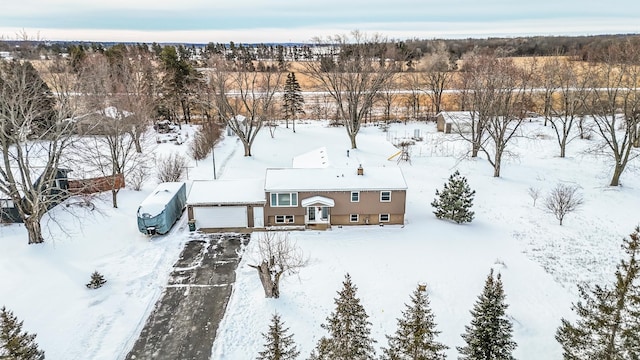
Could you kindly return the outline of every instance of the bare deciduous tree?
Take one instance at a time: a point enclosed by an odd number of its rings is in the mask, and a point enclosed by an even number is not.
[[[381,88],[379,94],[378,92],[377,100],[382,103],[383,107],[383,116],[385,123],[389,124],[388,123],[391,118],[392,110],[394,107],[396,100],[398,96],[397,89],[394,83],[392,78],[389,82],[385,83]]]
[[[109,56],[110,68],[110,75],[114,80],[114,87],[116,91],[113,95],[113,105],[128,112],[127,127],[126,131],[132,136],[137,154],[143,152],[144,137],[151,122],[154,110],[154,94],[156,86],[156,71],[149,52],[141,50],[137,47],[131,47]]]
[[[0,71],[0,192],[9,196],[27,229],[29,244],[44,242],[40,220],[47,211],[61,201],[56,184],[56,176],[63,165],[62,156],[73,140],[72,133],[73,123],[67,120],[76,113],[76,97],[71,95],[78,93],[68,72],[48,72],[47,87],[35,86],[27,63],[14,62],[1,64]],[[43,119],[47,125],[42,127]]]
[[[427,94],[431,101],[433,106],[433,110],[436,115],[441,111],[444,92],[452,79],[453,73],[451,72],[452,66],[449,55],[444,42],[439,42],[435,44],[435,51],[424,59],[425,67],[422,76],[427,89]]]
[[[308,261],[304,256],[299,247],[289,239],[288,234],[283,232],[265,232],[260,234],[258,241],[258,253],[259,259],[256,260],[257,264],[249,265],[251,267],[256,269],[260,278],[265,293],[265,297],[270,298],[279,298],[280,294],[280,281],[282,276],[296,274],[303,267],[307,265]]]
[[[151,167],[146,159],[144,159],[137,164],[134,168],[130,170],[129,175],[127,179],[127,183],[136,191],[140,191],[143,185],[150,176],[152,171]]]
[[[551,191],[545,199],[544,205],[546,210],[554,215],[561,225],[563,224],[563,219],[568,213],[576,211],[583,203],[583,199],[581,195],[578,191],[578,186],[571,186],[560,183],[553,189]]]
[[[222,135],[222,127],[212,120],[203,123],[198,132],[196,132],[192,141],[189,146],[189,154],[196,161],[205,159],[215,146],[220,140]]]
[[[601,52],[592,56],[594,62],[588,71],[596,77],[586,101],[586,107],[591,110],[595,124],[594,131],[602,140],[600,150],[604,149],[613,159],[613,174],[611,179],[610,186],[619,186],[620,178],[628,163],[633,159],[640,156],[640,152],[633,147],[638,126],[640,122],[640,89],[638,85],[640,81],[640,43],[629,41],[621,43],[612,44]]]
[[[414,119],[419,119],[421,115],[422,83],[420,73],[415,71],[413,72],[404,73],[402,77],[402,86],[409,92],[404,98],[404,102],[407,110],[407,117]]]
[[[484,91],[486,80],[481,74],[489,74],[490,61],[491,57],[472,54],[470,54],[464,57],[458,87],[461,91],[458,93],[461,111],[469,111],[469,133],[459,132],[462,137],[471,144],[471,157],[477,157],[485,137],[485,129],[489,111],[490,102],[488,98],[490,94],[488,91]]]
[[[252,156],[251,149],[256,136],[268,120],[270,115],[274,113],[273,108],[276,100],[275,95],[281,84],[282,72],[255,72],[243,65],[236,66],[231,62],[218,59],[216,63],[210,64],[213,68],[210,74],[211,83],[214,88],[214,98],[220,118],[238,137],[243,144],[245,156]]]
[[[536,202],[539,197],[541,193],[541,189],[537,187],[529,187],[528,191],[528,195],[532,198],[534,207],[536,206]]]
[[[118,174],[122,174],[127,178],[130,171],[146,160],[143,154],[136,151],[139,145],[135,144],[141,139],[135,135],[140,131],[132,129],[143,125],[143,121],[132,113],[112,105],[118,104],[117,97],[128,98],[130,95],[112,95],[119,94],[123,91],[131,91],[122,79],[130,76],[126,73],[125,66],[119,62],[111,64],[106,56],[97,54],[86,60],[84,74],[81,80],[84,90],[83,94],[88,104],[90,118],[95,120],[93,136],[86,137],[77,143],[79,147],[77,152],[87,171],[111,177],[112,207],[118,208],[117,196],[121,188],[115,179]],[[144,111],[141,107],[137,109]]]
[[[304,62],[305,73],[317,82],[318,87],[329,93],[336,103],[338,113],[350,139],[352,149],[357,148],[356,138],[365,117],[369,114],[377,95],[397,72],[396,62],[387,62],[385,56],[386,40],[379,36],[369,37],[355,30],[351,37],[344,35],[338,35],[326,40],[316,39],[319,44],[335,44],[340,50],[338,55],[332,53],[325,55],[318,61]]]
[[[584,103],[587,93],[590,74],[580,65],[582,63],[572,62],[565,58],[559,57],[554,57],[545,62],[542,66],[542,71],[541,78],[545,79],[542,85],[545,91],[545,104],[544,109],[545,123],[550,122],[555,133],[560,150],[560,157],[566,157],[566,147],[571,141],[577,137],[572,131],[574,124],[580,121],[581,116],[584,112]]]
[[[175,153],[170,153],[172,154],[166,156],[157,158],[156,161],[156,165],[157,177],[160,182],[176,182],[181,180],[186,169],[188,164],[187,158],[179,154]]]
[[[472,144],[471,157],[476,156],[478,151],[483,151],[494,170],[494,177],[500,177],[502,159],[506,152],[508,142],[517,135],[524,118],[527,107],[530,102],[530,82],[533,74],[532,67],[520,67],[515,65],[511,59],[501,58],[493,56],[475,56],[469,58],[465,66],[463,81],[465,87],[462,91],[468,100],[471,121],[470,128],[471,134],[465,134],[460,130],[461,136]]]

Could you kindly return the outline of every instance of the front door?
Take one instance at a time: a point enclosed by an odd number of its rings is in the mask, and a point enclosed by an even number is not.
[[[308,223],[329,223],[329,208],[325,206],[309,206],[307,209]]]

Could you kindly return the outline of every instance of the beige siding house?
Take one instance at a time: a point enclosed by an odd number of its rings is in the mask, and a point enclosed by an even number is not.
[[[333,225],[404,224],[407,186],[401,168],[392,166],[352,169],[322,168],[301,168],[267,169],[264,188],[266,199],[264,213],[266,226],[302,226],[306,228],[325,229]]]

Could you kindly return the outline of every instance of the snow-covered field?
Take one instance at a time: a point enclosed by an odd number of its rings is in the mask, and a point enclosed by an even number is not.
[[[251,158],[244,158],[241,143],[229,136],[216,149],[217,176],[224,179],[259,178],[267,167],[289,167],[294,156],[325,146],[332,166],[354,169],[358,166],[399,166],[386,158],[397,152],[391,143],[396,138],[412,136],[417,128],[425,139],[413,146],[411,163],[400,163],[409,187],[405,226],[334,227],[331,231],[291,232],[291,236],[311,260],[298,276],[283,279],[281,299],[265,299],[255,270],[248,266],[254,250],[252,242],[238,269],[235,288],[213,348],[213,359],[253,359],[262,347],[262,336],[274,311],[280,313],[301,349],[301,358],[306,358],[324,332],[320,326],[333,309],[333,300],[346,272],[350,273],[372,324],[372,334],[378,341],[375,347],[386,346],[385,334],[394,332],[397,318],[418,283],[426,282],[439,331],[439,340],[449,346],[448,358],[455,358],[469,314],[491,267],[502,274],[518,348],[514,355],[519,359],[559,359],[562,355],[553,335],[562,317],[573,318],[571,303],[577,299],[576,283],[583,281],[603,283],[610,280],[621,253],[620,242],[640,221],[640,183],[637,169],[631,168],[623,175],[621,187],[609,188],[610,159],[598,158],[583,151],[596,140],[576,140],[569,145],[566,159],[557,158],[558,149],[550,128],[535,120],[522,128],[527,137],[514,140],[508,147],[513,155],[504,161],[501,178],[492,178],[493,170],[485,159],[461,159],[467,144],[456,140],[456,135],[435,133],[435,124],[393,124],[388,134],[374,126],[364,127],[358,137],[359,149],[346,152],[350,145],[344,128],[328,128],[325,121],[296,125],[296,134],[280,125],[272,139],[266,129],[256,138]],[[49,359],[122,359],[132,345],[161,290],[188,234],[183,218],[170,235],[150,239],[137,232],[135,214],[137,206],[155,186],[152,179],[141,192],[122,190],[118,209],[110,209],[108,201],[98,204],[101,214],[69,213],[58,207],[50,214],[66,228],[64,233],[52,221],[45,245],[27,246],[26,232],[21,225],[0,226],[0,301],[24,321],[24,329],[38,334],[37,340]],[[476,192],[474,222],[463,226],[434,218],[430,204],[436,192],[457,168]],[[567,215],[563,226],[542,209],[542,197],[559,182],[578,185],[585,201],[580,211]],[[212,158],[196,163],[189,170],[189,179],[212,179]],[[108,282],[102,289],[89,290],[84,286],[95,269],[104,274]],[[186,151],[185,145],[160,144],[155,152]],[[535,207],[527,189],[540,188],[543,192]]]

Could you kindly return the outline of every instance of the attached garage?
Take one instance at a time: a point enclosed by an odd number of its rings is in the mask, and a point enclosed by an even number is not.
[[[252,180],[241,179],[233,180],[194,181],[187,200],[187,212],[190,220],[195,222],[196,229],[203,231],[240,231],[264,227],[264,208],[266,201],[264,190],[264,181],[258,179]]]
[[[195,206],[193,209],[193,217],[196,221],[197,227],[204,228],[244,228],[248,227],[247,206]]]

